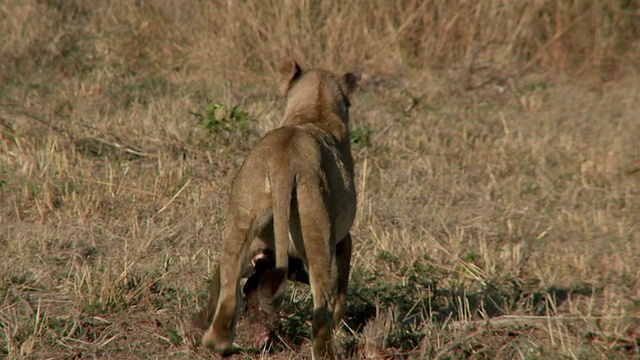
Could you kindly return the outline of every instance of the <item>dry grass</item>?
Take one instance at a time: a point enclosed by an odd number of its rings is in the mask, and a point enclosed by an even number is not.
[[[473,359],[640,358],[640,73],[640,5],[633,1],[442,2],[438,1],[354,2],[116,1],[111,2],[10,0],[0,3],[0,254],[0,358],[211,358],[211,354],[198,344],[201,334],[190,326],[188,319],[204,301],[209,271],[217,258],[227,190],[233,171],[259,136],[278,123],[282,108],[273,78],[276,61],[290,52],[306,63],[338,70],[362,69],[365,77],[352,112],[360,204],[354,232],[356,240],[350,302],[345,326],[338,336],[343,357]],[[309,288],[293,288],[270,352],[246,353],[246,357],[300,358],[309,355]]]

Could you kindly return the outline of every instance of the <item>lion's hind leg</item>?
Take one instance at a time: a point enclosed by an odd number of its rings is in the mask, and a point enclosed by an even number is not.
[[[350,264],[352,252],[352,242],[351,235],[347,233],[347,236],[340,242],[336,245],[336,252],[338,275],[338,292],[334,315],[334,328],[337,328],[344,316],[346,309],[347,294],[350,269]]]
[[[306,186],[297,188],[298,203],[307,205],[299,208],[299,213],[302,237],[305,250],[314,306],[312,322],[312,350],[314,358],[335,358],[335,353],[333,341],[334,314],[338,301],[338,267],[335,255],[335,241],[333,237],[328,209],[323,201],[322,189],[318,186]],[[306,183],[313,184],[313,180]]]

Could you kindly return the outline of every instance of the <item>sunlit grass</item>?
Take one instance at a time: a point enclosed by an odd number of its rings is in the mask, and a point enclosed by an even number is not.
[[[0,358],[104,357],[109,358],[212,358],[199,343],[202,332],[191,327],[189,319],[206,300],[207,282],[219,253],[228,190],[233,173],[258,137],[279,123],[283,107],[273,75],[280,56],[291,53],[303,62],[339,71],[362,70],[364,80],[352,106],[352,136],[359,198],[349,303],[344,323],[337,337],[343,358],[542,358],[626,358],[639,356],[640,299],[640,217],[640,88],[638,78],[636,7],[632,2],[538,2],[534,4],[488,1],[448,4],[433,1],[385,2],[294,2],[152,1],[91,3],[84,1],[15,1],[0,6],[0,205]],[[253,349],[241,357],[308,358],[311,305],[308,286],[292,286],[267,350]]]

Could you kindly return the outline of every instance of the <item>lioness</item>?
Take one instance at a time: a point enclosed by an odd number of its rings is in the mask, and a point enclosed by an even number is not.
[[[339,325],[345,310],[352,246],[350,231],[356,213],[356,194],[354,184],[354,169],[350,146],[348,110],[351,96],[357,88],[360,77],[359,73],[349,73],[339,76],[323,69],[304,70],[292,58],[285,58],[279,68],[281,89],[286,101],[284,119],[279,127],[267,133],[250,152],[233,180],[225,223],[224,243],[218,273],[213,280],[209,306],[216,308],[213,320],[201,341],[205,346],[224,353],[234,352],[233,342],[240,294],[239,281],[253,250],[266,249],[275,252],[275,267],[269,267],[257,282],[261,307],[266,311],[275,311],[277,301],[284,292],[289,268],[289,256],[302,259],[308,270],[314,305],[312,325],[312,354],[314,358],[321,357],[335,358],[332,332],[335,326]]]

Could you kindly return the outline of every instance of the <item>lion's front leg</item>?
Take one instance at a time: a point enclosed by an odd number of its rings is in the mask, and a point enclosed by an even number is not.
[[[235,334],[235,327],[239,308],[240,288],[239,284],[243,269],[244,258],[250,243],[249,238],[249,230],[250,226],[238,226],[238,224],[246,224],[231,217],[227,223],[225,241],[222,255],[220,259],[220,293],[214,317],[211,325],[204,335],[202,343],[206,346],[224,354],[229,353],[234,351],[234,347],[233,342]]]

